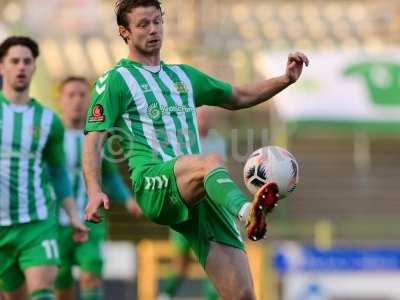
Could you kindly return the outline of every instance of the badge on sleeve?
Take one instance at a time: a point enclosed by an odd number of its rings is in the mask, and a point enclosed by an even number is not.
[[[91,122],[103,122],[105,121],[104,110],[102,105],[100,104],[96,104],[92,109],[92,113],[88,121]]]

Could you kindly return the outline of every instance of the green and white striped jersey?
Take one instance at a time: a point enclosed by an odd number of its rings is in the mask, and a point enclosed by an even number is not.
[[[81,156],[84,137],[82,130],[70,129],[66,129],[64,137],[64,146],[66,157],[66,165],[70,181],[71,181],[72,185],[73,196],[75,200],[77,209],[79,216],[82,221],[84,218],[84,210],[86,206],[87,200],[86,190],[83,176],[82,171]],[[60,209],[59,214],[59,224],[67,227],[70,223],[68,216],[64,210],[65,209]]]
[[[196,154],[201,153],[195,108],[202,105],[220,106],[230,101],[232,96],[232,87],[228,84],[213,78],[188,65],[169,65],[162,62],[159,67],[148,67],[124,58],[117,65],[98,79],[95,85],[85,127],[85,132],[111,130],[115,133],[121,135],[124,151],[129,160],[129,165],[131,169],[150,160],[160,160],[167,161],[175,157],[186,154]]]
[[[0,221],[0,226],[8,226],[16,224],[27,223],[38,220],[44,220],[54,215],[55,203],[54,191],[49,179],[48,173],[45,167],[45,163],[54,166],[64,165],[63,136],[64,130],[61,122],[54,112],[38,103],[33,98],[28,105],[18,106],[10,103],[0,91]]]

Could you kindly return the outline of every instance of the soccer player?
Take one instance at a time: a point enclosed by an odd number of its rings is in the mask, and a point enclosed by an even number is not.
[[[174,230],[170,230],[170,240],[174,248],[176,255],[174,259],[175,270],[166,281],[166,285],[164,291],[159,295],[158,300],[168,300],[175,296],[179,289],[187,273],[191,261],[190,244],[181,233]],[[215,131],[210,129],[210,119],[212,112],[208,109],[202,107],[197,110],[198,129],[199,131],[200,142],[202,150],[201,154],[218,154],[224,162],[227,158],[227,153],[226,144],[224,138]],[[212,284],[206,279],[203,284],[203,292],[207,300],[217,300],[218,296]]]
[[[254,299],[254,288],[244,245],[235,223],[236,217],[246,225],[249,238],[253,240],[262,239],[266,232],[266,217],[275,205],[278,198],[276,185],[266,185],[261,188],[251,204],[232,179],[217,154],[199,155],[200,149],[195,107],[205,105],[219,106],[227,109],[236,110],[253,106],[266,101],[296,81],[308,59],[304,54],[297,52],[289,55],[285,73],[281,76],[237,87],[215,79],[188,65],[170,65],[160,60],[160,51],[163,39],[163,15],[159,0],[120,0],[117,4],[116,11],[120,34],[129,47],[128,57],[119,62],[96,81],[85,128],[86,134],[83,156],[83,167],[89,200],[85,215],[88,220],[99,223],[98,207],[109,208],[109,200],[102,190],[100,176],[100,146],[109,129],[116,127],[125,132],[122,143],[129,160],[136,199],[146,217],[156,223],[166,225],[181,233],[188,241],[222,299]]]
[[[72,195],[71,185],[65,167],[63,144],[64,128],[59,118],[50,110],[29,96],[29,86],[36,67],[36,59],[40,53],[37,43],[28,37],[13,36],[8,38],[0,44],[0,72],[3,77],[3,89],[0,95],[0,260],[0,288],[3,292],[6,300],[25,300],[29,292],[31,300],[54,300],[53,283],[59,262],[59,254],[57,245],[55,209],[57,197],[66,211],[76,233],[75,238],[81,241],[85,239],[86,228],[81,222],[77,213]]]
[[[72,231],[69,221],[64,211],[60,209],[58,238],[61,263],[55,282],[57,300],[73,300],[75,295],[72,271],[73,265],[78,265],[80,269],[80,286],[81,300],[103,300],[101,285],[103,260],[102,253],[102,245],[106,238],[106,224],[99,225],[91,223],[86,223],[89,229],[88,240],[83,243],[73,242]],[[61,117],[66,129],[64,139],[64,144],[68,170],[73,187],[73,193],[82,221],[84,216],[84,209],[87,203],[87,199],[81,167],[81,155],[83,140],[83,128],[90,97],[90,89],[88,81],[84,78],[70,76],[61,83],[60,94]],[[108,195],[114,200],[122,202],[130,213],[136,216],[140,216],[140,209],[133,199],[128,187],[124,183],[122,178],[117,171],[117,167],[109,162],[106,157],[103,161],[103,183]]]

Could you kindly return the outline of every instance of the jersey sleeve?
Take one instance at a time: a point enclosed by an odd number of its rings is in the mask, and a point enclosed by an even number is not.
[[[64,141],[64,127],[61,121],[57,115],[54,115],[48,139],[43,152],[43,158],[47,163],[48,165],[53,166],[64,166],[65,162]]]
[[[107,72],[97,80],[93,88],[92,93],[91,101],[87,112],[87,116],[84,130],[85,134],[92,131],[105,131],[113,127],[116,121],[122,113],[123,103],[124,98],[122,88],[124,85],[119,74],[116,71],[112,70]]]
[[[72,190],[65,163],[64,140],[64,127],[61,121],[57,115],[54,115],[48,139],[43,152],[43,159],[47,164],[48,170],[50,177],[56,196],[59,201],[63,201],[67,197],[72,196]]]
[[[193,88],[194,99],[196,107],[204,105],[215,106],[221,106],[224,104],[229,103],[232,99],[233,90],[231,84],[214,78],[202,72],[195,68],[188,65],[182,65],[183,69],[185,70],[191,81]]]

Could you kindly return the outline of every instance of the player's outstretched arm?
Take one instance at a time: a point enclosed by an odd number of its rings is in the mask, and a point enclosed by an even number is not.
[[[101,184],[101,149],[102,149],[106,134],[105,132],[89,132],[85,139],[82,158],[83,170],[89,201],[85,210],[85,219],[92,222],[97,223],[101,221],[101,218],[98,209],[102,206],[108,210],[110,206],[110,202],[107,195],[102,191]]]
[[[233,88],[233,100],[223,105],[226,108],[234,110],[251,107],[266,101],[274,96],[299,79],[304,65],[308,66],[309,62],[307,56],[300,52],[296,52],[288,55],[287,65],[285,73],[281,76],[238,87]]]

